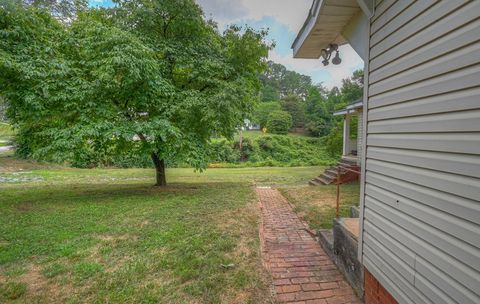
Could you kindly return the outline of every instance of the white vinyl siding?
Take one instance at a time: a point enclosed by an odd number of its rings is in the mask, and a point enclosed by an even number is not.
[[[358,114],[357,135],[357,157],[359,161],[360,162],[361,162],[363,154],[362,148],[363,144],[363,111],[361,110],[360,109]]]
[[[480,303],[480,1],[438,0],[401,1],[385,0],[376,4],[376,10],[370,25],[370,48],[368,66],[368,100],[364,107],[367,112],[364,187],[364,201],[362,243],[362,258],[365,266],[400,303],[424,303],[433,304],[452,303],[471,304]]]

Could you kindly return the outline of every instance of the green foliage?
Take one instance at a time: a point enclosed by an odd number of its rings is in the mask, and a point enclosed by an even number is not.
[[[262,85],[261,98],[262,101],[264,102],[268,102],[272,100],[280,100],[280,95],[279,91],[275,87],[270,84],[267,83]]]
[[[268,61],[268,69],[260,75],[260,79],[264,88],[262,92],[262,101],[268,101],[277,100],[293,94],[303,100],[308,94],[308,90],[312,84],[311,78],[309,76],[303,75],[293,71],[287,70],[286,67],[281,64],[275,63],[272,61]]]
[[[238,166],[245,167],[252,166],[256,167],[267,166],[300,166],[323,165],[329,165],[334,163],[334,159],[329,156],[325,151],[322,139],[311,137],[284,135],[264,135],[259,132],[251,132],[257,134],[245,133],[242,142],[242,149],[240,152],[239,137],[232,141],[223,139],[219,139],[214,142],[214,149],[211,150],[210,157],[210,162],[214,164],[220,163],[224,166]]]
[[[299,128],[303,128],[305,125],[305,107],[304,102],[295,95],[289,95],[282,99],[282,106],[283,110],[287,112],[291,115],[292,119],[292,127]]]
[[[60,275],[68,271],[65,265],[60,263],[54,263],[48,266],[43,269],[42,274],[47,278],[52,278],[56,276]]]
[[[108,163],[113,155],[152,155],[169,163],[183,162],[200,169],[206,167],[208,158],[206,150],[212,135],[231,137],[253,110],[260,86],[257,74],[264,69],[269,46],[262,43],[267,32],[233,26],[220,35],[212,22],[206,21],[200,8],[193,0],[178,0],[157,1],[145,0],[127,1],[119,0],[115,9],[86,9],[69,24],[60,23],[45,10],[9,3],[0,13],[0,94],[9,101],[8,115],[18,130],[19,153],[24,156],[82,166],[86,164]]]
[[[67,22],[72,19],[76,17],[79,12],[83,11],[87,8],[88,4],[88,0],[54,0],[56,1],[48,0],[22,0],[20,1],[26,5],[30,5],[36,8],[43,9],[48,11],[54,16],[60,20]]]
[[[348,104],[359,99],[363,94],[363,71],[359,70],[355,71],[352,77],[343,79],[341,88],[334,87],[330,90],[325,89],[321,84],[314,85],[309,77],[287,70],[285,66],[272,62],[268,62],[268,69],[259,76],[262,86],[261,99],[265,102],[280,101],[283,109],[291,114],[293,121],[293,127],[298,128],[305,128],[309,131],[311,135],[320,137],[328,134],[335,124],[336,120],[332,115],[335,111],[344,107]]]
[[[11,137],[15,135],[15,131],[13,129],[10,124],[0,122],[0,139],[2,138],[6,138]]]
[[[6,114],[7,108],[7,104],[4,98],[0,97],[0,123],[5,122],[7,122],[7,118]]]
[[[94,262],[80,262],[76,264],[75,264],[73,269],[75,278],[78,281],[84,281],[103,271],[103,267],[99,264]]]
[[[256,106],[254,114],[254,119],[261,127],[262,128],[267,126],[268,117],[271,112],[276,111],[282,110],[282,106],[281,106],[280,102],[274,101],[270,102],[266,102],[258,103]]]
[[[287,134],[289,130],[292,126],[292,121],[293,123],[292,116],[288,112],[280,110],[278,110],[271,112],[268,116],[267,122],[266,126],[269,133],[278,134]]]
[[[13,300],[17,299],[23,295],[27,290],[27,286],[26,283],[20,282],[16,282],[10,281],[12,282],[1,283],[0,281],[0,299],[4,298],[9,300]]]
[[[333,117],[332,113],[329,112],[329,106],[327,102],[327,98],[322,93],[324,92],[323,88],[319,87],[314,87],[312,86],[309,91],[309,94],[305,102],[306,120],[307,121],[306,126],[307,130],[314,136],[322,136],[326,135],[331,128]]]
[[[328,154],[332,157],[337,157],[337,158],[341,156],[343,147],[343,122],[338,122],[335,127],[331,129],[330,133],[326,136],[325,140],[326,150]]]
[[[343,151],[343,120],[338,120],[335,125],[335,127],[331,129],[330,133],[325,137],[326,150],[330,156],[336,158],[340,157]],[[358,133],[358,116],[350,116],[350,139],[357,139]]]
[[[232,145],[232,141],[223,138],[212,141],[209,150],[209,154],[210,162],[232,163],[236,163],[240,161],[241,155],[238,142]]]
[[[342,94],[342,101],[346,104],[353,102],[359,99],[363,96],[363,77],[364,75],[363,70],[355,70],[351,78],[343,79],[342,82],[341,92]]]

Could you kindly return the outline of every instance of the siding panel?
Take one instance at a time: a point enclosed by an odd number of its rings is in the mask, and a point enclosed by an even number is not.
[[[382,202],[391,207],[420,221],[430,225],[438,230],[451,235],[462,241],[463,240],[478,248],[480,245],[480,239],[474,236],[480,235],[480,226],[456,217],[454,217],[446,213],[424,205],[420,202],[415,201],[376,186],[368,184],[367,187],[371,196],[377,200]]]
[[[457,50],[446,55],[427,62],[423,64],[409,69],[405,71],[381,81],[370,85],[369,92],[371,96],[382,92],[414,83],[439,75],[478,63],[480,60],[480,44],[473,44]]]
[[[370,57],[369,71],[371,72],[390,62],[397,60],[402,56],[422,47],[428,47],[428,44],[433,42],[437,39],[458,28],[464,26],[468,23],[478,19],[478,12],[480,8],[480,1],[472,1],[467,5],[458,10],[454,10],[444,18],[439,20],[434,25],[425,28],[419,32],[403,41],[395,46],[385,47],[385,50],[379,51],[380,55],[375,58]],[[442,1],[448,3],[451,1]],[[476,37],[472,37],[473,40]]]
[[[401,42],[413,36],[418,32],[422,30],[443,17],[449,14],[456,9],[467,2],[463,0],[450,0],[448,1],[441,1],[426,11],[410,22],[399,28],[391,35],[376,45],[371,48],[370,58],[372,59]],[[397,3],[403,3],[407,1],[400,1]]]
[[[381,67],[369,74],[369,83],[372,84],[393,75],[411,68],[445,54],[456,50],[477,41],[472,41],[472,37],[479,36],[480,28],[480,20],[476,20],[445,35],[421,48],[417,49],[402,57]]]
[[[397,104],[377,108],[369,110],[369,121],[373,121],[385,119],[390,119],[439,113],[460,111],[476,109],[480,108],[478,100],[480,100],[480,87],[476,87],[474,88],[428,97]]]
[[[370,134],[379,133],[418,133],[418,129],[424,132],[439,132],[443,133],[450,132],[476,132],[480,131],[480,110],[469,110],[471,111],[453,112],[404,118],[400,118],[371,122],[369,122],[368,126]]]
[[[462,69],[442,75],[420,82],[408,86],[400,87],[390,91],[373,96],[369,98],[369,107],[374,108],[412,100],[446,93],[463,89],[480,86],[480,65],[477,65]]]
[[[447,294],[451,295],[453,299],[456,299],[460,303],[470,303],[474,304],[480,302],[480,298],[471,291],[466,288],[454,280],[447,274],[439,270],[426,260],[420,257],[417,257],[416,264],[415,268],[417,272],[424,274],[427,279],[428,277],[430,281],[437,286]],[[415,278],[418,279],[418,276]]]
[[[417,257],[419,256],[430,262],[449,276],[473,292],[477,291],[480,284],[480,278],[477,272],[467,265],[442,251],[438,250],[438,248],[426,242],[422,239],[399,226],[394,223],[390,222],[382,216],[371,209],[367,208],[365,211],[366,222],[365,220],[366,233],[371,233],[372,229],[368,227],[375,227],[387,234],[388,238],[381,238],[381,240],[393,239],[412,251]],[[391,254],[398,253],[392,250]]]
[[[388,10],[385,10],[383,14],[382,14],[377,18],[375,20],[372,24],[371,27],[371,32],[374,33],[376,32],[386,24],[388,23],[405,9],[416,1],[412,0],[404,0],[402,1],[398,1],[394,3],[390,6]]]
[[[480,156],[476,155],[461,155],[449,153],[408,150],[387,148],[371,147],[368,151],[368,158],[383,161],[385,161],[412,166],[426,168],[448,173],[452,173],[479,178],[480,178]]]
[[[440,191],[445,192],[473,200],[478,200],[480,197],[480,180],[468,177],[447,173],[440,172],[417,167],[402,165],[381,161],[371,159],[367,159],[366,168],[369,171],[393,177],[393,178],[402,180],[434,189]]]
[[[367,138],[367,145],[381,147],[388,147],[419,150],[471,154],[480,154],[480,134],[476,133],[423,133],[416,133],[412,134],[369,134]]]
[[[387,24],[377,31],[371,36],[371,46],[375,45],[379,42],[384,39],[406,23],[420,14],[426,9],[435,4],[439,0],[427,0],[423,1],[415,1],[403,11],[395,17]]]
[[[387,0],[379,4],[370,23],[370,50],[366,65],[368,69],[365,110],[367,119],[363,136],[366,140],[362,192],[362,230],[360,247],[364,265],[400,303],[480,303],[480,1],[452,0],[397,1]]]
[[[475,271],[480,271],[480,253],[478,249],[463,242],[424,223],[377,200],[372,197],[367,196],[365,199],[367,205],[368,205],[380,215],[389,221],[394,222],[411,234],[415,234],[424,241],[436,247],[440,250],[452,256],[454,256],[472,267]]]
[[[474,200],[467,199],[429,188],[419,185],[407,182],[391,177],[372,172],[368,172],[366,178],[366,183],[374,185],[382,185],[382,188],[389,189],[393,192],[413,200],[417,200],[430,207],[443,211],[452,215],[478,224],[478,220],[480,217],[480,204]]]

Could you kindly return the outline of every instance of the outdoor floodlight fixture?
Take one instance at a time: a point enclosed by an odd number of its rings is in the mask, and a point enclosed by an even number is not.
[[[336,54],[332,60],[333,65],[337,65],[341,63],[341,59],[339,55],[338,46],[337,44],[329,44],[329,47],[326,49],[322,49],[321,51],[321,55],[323,59],[322,62],[324,66],[327,66],[329,63],[329,61],[333,52],[336,52]]]

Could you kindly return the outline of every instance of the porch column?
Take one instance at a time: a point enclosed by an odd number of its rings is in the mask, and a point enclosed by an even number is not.
[[[349,120],[349,116],[347,113],[345,116],[344,114],[344,118],[343,137],[343,156],[347,156],[348,155],[350,151],[349,143],[350,125]]]

